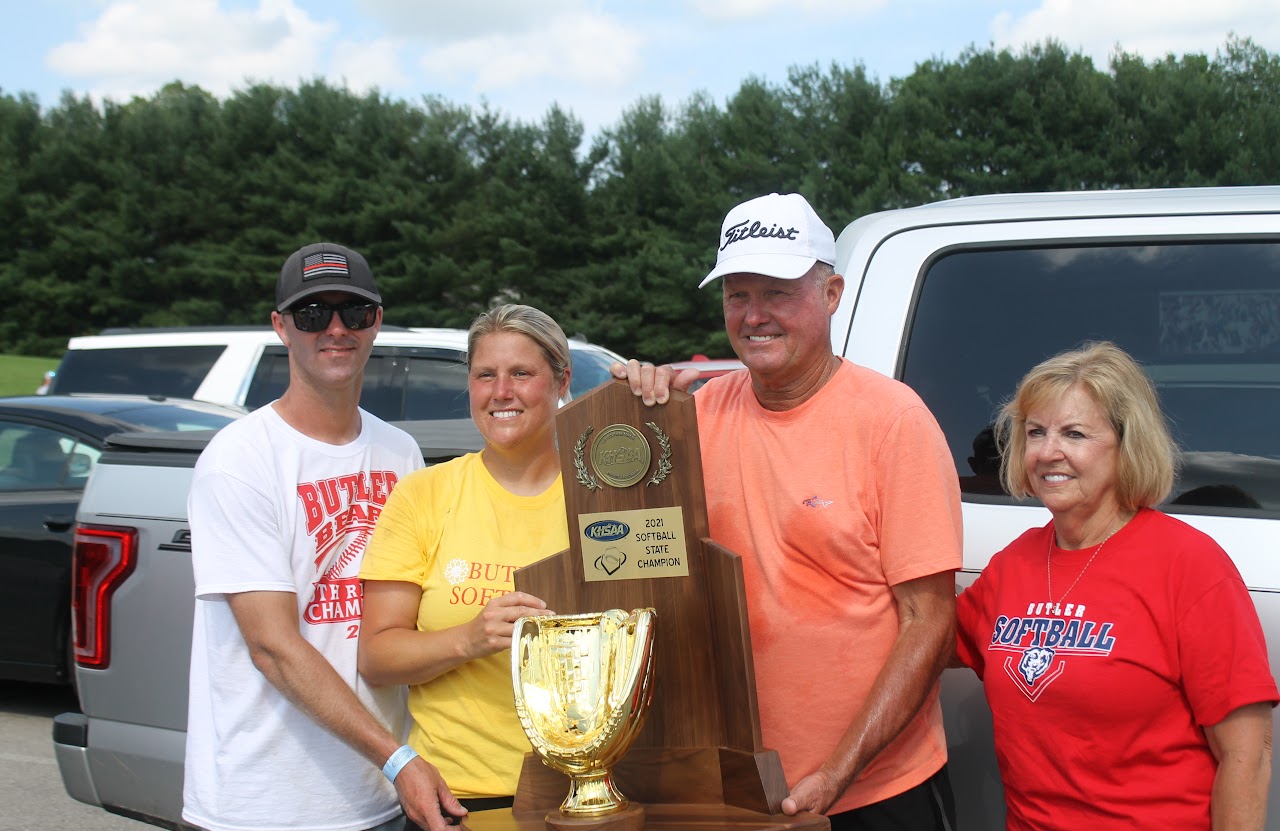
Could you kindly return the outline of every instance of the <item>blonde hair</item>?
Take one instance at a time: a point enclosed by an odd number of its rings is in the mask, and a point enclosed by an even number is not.
[[[477,316],[468,330],[468,365],[479,339],[492,333],[509,332],[526,335],[537,345],[550,366],[557,382],[562,382],[571,365],[570,351],[567,338],[560,326],[547,314],[531,306],[516,304],[503,304]]]
[[[1012,399],[1002,407],[996,426],[996,439],[1002,454],[1001,480],[1007,492],[1018,498],[1033,495],[1025,464],[1027,413],[1058,400],[1071,388],[1080,385],[1103,411],[1118,437],[1119,453],[1116,471],[1116,496],[1122,508],[1131,511],[1161,503],[1171,492],[1179,463],[1178,452],[1159,405],[1154,385],[1134,360],[1127,353],[1111,342],[1087,342],[1077,349],[1063,352],[1040,363],[1023,377]]]

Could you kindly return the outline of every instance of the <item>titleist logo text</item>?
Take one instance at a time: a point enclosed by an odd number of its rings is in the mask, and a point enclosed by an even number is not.
[[[760,221],[745,220],[726,229],[724,233],[725,241],[719,250],[724,251],[730,244],[751,238],[773,238],[789,240],[796,240],[799,232],[797,228],[790,228],[784,229],[777,225],[764,226]]]

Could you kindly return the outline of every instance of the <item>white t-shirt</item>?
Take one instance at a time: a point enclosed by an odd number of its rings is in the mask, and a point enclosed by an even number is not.
[[[188,503],[196,597],[192,645],[183,820],[213,831],[308,829],[312,831],[359,831],[389,820],[400,812],[395,791],[374,765],[288,701],[254,666],[225,595],[251,591],[276,591],[296,594],[301,633],[325,656],[371,712],[402,740],[407,731],[404,687],[369,687],[357,673],[357,649],[363,594],[358,575],[364,549],[385,499],[397,481],[423,465],[420,449],[408,434],[361,410],[362,434],[348,445],[336,446],[313,440],[290,427],[270,405],[222,428],[198,459]]]

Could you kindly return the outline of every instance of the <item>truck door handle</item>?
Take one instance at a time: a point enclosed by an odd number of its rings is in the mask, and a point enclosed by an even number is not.
[[[50,515],[43,518],[43,527],[52,532],[59,533],[64,532],[70,529],[74,522],[73,516],[66,516]]]

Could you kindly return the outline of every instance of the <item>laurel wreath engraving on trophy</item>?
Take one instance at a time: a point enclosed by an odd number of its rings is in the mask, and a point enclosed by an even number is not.
[[[577,441],[574,450],[574,463],[576,471],[576,478],[579,484],[591,490],[599,490],[603,488],[589,472],[586,467],[584,457],[585,448],[589,437],[594,430],[594,426],[588,426]]]
[[[672,470],[672,466],[669,460],[672,454],[671,449],[670,439],[659,427],[656,422],[646,422],[646,426],[654,432],[662,448],[663,452],[659,458],[653,475],[645,485],[649,486],[660,484]]]

